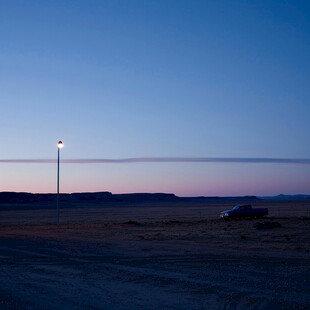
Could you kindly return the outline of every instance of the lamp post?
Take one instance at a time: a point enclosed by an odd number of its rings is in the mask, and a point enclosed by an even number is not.
[[[60,149],[63,148],[64,145],[63,145],[62,141],[59,141],[57,144],[58,153],[57,170],[57,225],[59,225],[59,161]]]

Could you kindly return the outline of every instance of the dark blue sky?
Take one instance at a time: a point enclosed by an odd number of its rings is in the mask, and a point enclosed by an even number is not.
[[[60,139],[64,140],[63,158],[114,158],[168,156],[191,157],[255,157],[310,158],[310,105],[309,100],[310,70],[310,5],[308,1],[60,1],[28,1],[2,1],[0,5],[0,77],[1,123],[2,159],[53,158],[56,152],[55,143]],[[310,167],[298,165],[256,164],[226,164],[155,163],[149,164],[78,166],[64,166],[62,172],[62,191],[107,190],[114,192],[161,191],[187,195],[276,194],[280,192],[291,193],[310,193]],[[0,190],[55,191],[55,167],[50,165],[13,165],[1,164],[3,179]]]

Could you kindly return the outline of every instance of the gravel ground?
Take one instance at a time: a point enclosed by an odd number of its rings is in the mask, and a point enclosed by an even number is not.
[[[262,220],[234,221],[227,222],[205,216],[203,210],[196,206],[191,209],[184,209],[183,216],[180,208],[174,213],[172,208],[166,210],[167,217],[163,216],[163,206],[159,212],[151,208],[135,217],[135,209],[128,209],[127,215],[123,208],[98,212],[98,209],[83,210],[86,219],[84,223],[79,220],[84,217],[76,211],[75,221],[57,226],[41,224],[35,225],[19,220],[17,224],[13,223],[14,216],[11,212],[10,222],[2,223],[0,230],[0,309],[227,309],[310,309],[309,217],[274,217]],[[256,224],[264,222],[278,222],[281,226],[262,228]]]

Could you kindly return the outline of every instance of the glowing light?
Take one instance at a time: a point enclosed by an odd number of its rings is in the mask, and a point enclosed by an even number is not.
[[[59,141],[57,144],[57,146],[59,149],[64,147],[64,143],[63,145],[62,141]]]

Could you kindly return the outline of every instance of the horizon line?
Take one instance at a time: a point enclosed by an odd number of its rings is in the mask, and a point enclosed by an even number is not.
[[[178,195],[172,192],[131,192],[115,193],[108,191],[77,191],[75,192],[63,192],[58,194],[61,195],[83,194],[87,194],[109,193],[113,195],[137,195],[144,194],[155,195],[159,194],[168,195],[173,195],[179,198],[237,198],[254,197],[258,198],[265,197],[291,196],[310,196],[310,194],[300,193],[291,194],[287,194],[279,193],[281,194],[261,195],[255,194],[233,195],[210,195],[204,196],[206,195],[182,196]],[[16,191],[0,191],[0,194],[6,193],[21,194],[44,195],[57,195],[57,193],[51,192],[38,192]]]
[[[310,158],[274,158],[264,157],[260,158],[240,157],[138,157],[136,158],[110,159],[61,159],[60,162],[64,164],[108,164],[137,163],[163,163],[167,162],[176,163],[241,163],[266,163],[289,164],[301,164],[306,165],[310,164]],[[57,163],[57,159],[0,159],[0,163],[50,163],[52,164]]]

